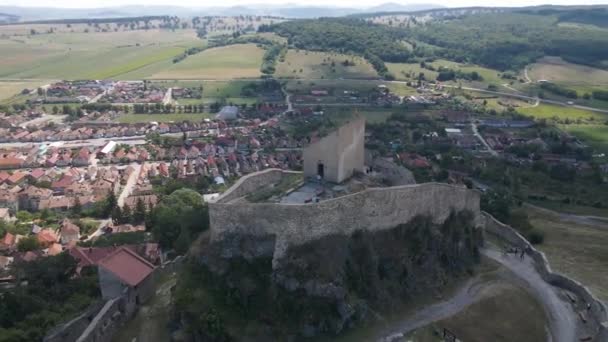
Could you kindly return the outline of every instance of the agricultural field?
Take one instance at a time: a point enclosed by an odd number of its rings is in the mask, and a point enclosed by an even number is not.
[[[200,113],[188,114],[183,113],[181,114],[129,114],[123,115],[118,118],[118,122],[123,123],[146,123],[154,121],[157,122],[170,122],[193,121],[200,121],[207,118],[212,118],[213,114],[204,113]]]
[[[560,58],[554,57],[546,57],[528,67],[528,75],[532,81],[547,80],[559,84],[568,85],[591,86],[608,86],[608,71],[587,66],[576,64],[566,62]]]
[[[260,69],[264,50],[258,47],[254,44],[239,44],[209,49],[197,54],[188,57],[182,61],[173,65],[167,69],[154,74],[149,78],[156,79],[221,79],[244,78],[255,78],[261,75]]]
[[[123,75],[163,62],[171,62],[174,57],[184,52],[185,49],[194,46],[204,46],[204,42],[197,38],[194,30],[179,30],[174,32],[167,30],[136,31],[87,33],[63,33],[41,34],[0,39],[0,50],[4,51],[0,57],[0,77],[14,79],[96,79],[119,78]],[[154,70],[148,70],[149,74],[143,74],[138,76],[150,76]]]
[[[289,50],[286,55],[284,61],[279,63],[276,68],[275,76],[281,78],[293,78],[316,79],[326,78],[331,79],[343,78],[366,79],[377,79],[378,75],[369,62],[360,57],[353,56],[335,53],[317,52],[301,50]],[[346,65],[345,60],[352,64]]]
[[[32,90],[44,85],[49,84],[45,81],[0,81],[0,104],[5,103],[12,102],[12,99],[16,97],[16,95],[20,94],[24,89]]]
[[[583,122],[602,122],[608,119],[608,115],[596,112],[589,111],[567,106],[561,106],[545,104],[541,104],[535,107],[519,108],[516,110],[522,114],[534,117],[536,119],[542,119],[563,121],[567,119],[574,123]]]
[[[599,271],[608,269],[608,250],[606,246],[608,242],[608,221],[602,221],[553,212],[526,205],[525,209],[531,224],[545,235],[544,242],[538,246],[547,256],[552,268],[569,276],[583,283],[591,289],[593,293],[600,297],[604,301],[608,300],[608,289],[605,285],[608,281],[608,273]]]

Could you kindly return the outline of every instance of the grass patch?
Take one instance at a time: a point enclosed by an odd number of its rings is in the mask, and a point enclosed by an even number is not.
[[[285,58],[284,62],[278,63],[275,74],[277,77],[288,78],[299,78],[310,79],[325,78],[329,79],[344,78],[359,78],[363,79],[374,78],[378,78],[377,72],[373,68],[366,60],[360,57],[335,53],[317,52],[302,50],[289,50]],[[354,65],[344,65],[345,60],[354,63]]]
[[[608,267],[608,222],[604,223],[597,222],[593,224],[576,220],[566,220],[558,215],[527,206],[526,211],[533,226],[545,234],[544,244],[538,246],[545,252],[553,269],[566,275],[570,276],[588,286],[594,294],[604,301],[608,300],[608,288],[604,285],[608,284],[608,272],[604,272]]]
[[[184,60],[178,63],[174,64],[168,69],[155,74],[150,78],[157,79],[219,79],[242,78],[252,78],[261,76],[260,68],[262,61],[264,50],[253,44],[238,44],[233,45],[209,49],[197,54],[188,57]]]
[[[583,141],[583,142],[592,147],[595,151],[604,153],[608,155],[608,125],[603,124],[591,125],[561,125],[562,129],[572,134]]]
[[[17,99],[23,89],[28,89],[30,90],[35,89],[43,85],[51,83],[53,81],[0,81],[0,103],[13,103],[13,99]]]
[[[364,117],[367,123],[385,123],[395,110],[388,108],[366,108],[368,107],[360,108],[336,107],[330,107],[325,109],[325,114],[333,121],[337,122],[338,126],[357,116],[361,116]]]
[[[184,113],[180,114],[129,114],[123,115],[118,118],[118,122],[123,123],[145,123],[153,121],[158,122],[170,122],[193,121],[200,121],[204,119],[213,117],[213,114],[205,113],[201,113],[187,114]]]
[[[303,174],[288,174],[281,178],[281,180],[277,183],[254,192],[247,195],[246,198],[249,202],[256,203],[267,201],[273,197],[278,196],[284,194],[289,190],[295,187],[303,181]]]

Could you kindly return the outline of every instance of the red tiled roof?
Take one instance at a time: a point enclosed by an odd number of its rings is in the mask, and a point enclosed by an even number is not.
[[[47,244],[54,243],[58,241],[58,238],[56,233],[50,229],[44,229],[37,234],[37,238],[40,244]]]
[[[34,170],[29,175],[35,179],[37,179],[45,175],[45,171],[42,169],[39,168]]]
[[[15,242],[15,236],[12,234],[8,232],[7,232],[3,239],[1,241],[3,245],[8,246],[12,246]]]
[[[125,247],[120,247],[113,253],[109,255],[99,262],[99,266],[104,268],[110,272],[130,286],[136,286],[139,284],[154,271],[154,266],[136,253]]]

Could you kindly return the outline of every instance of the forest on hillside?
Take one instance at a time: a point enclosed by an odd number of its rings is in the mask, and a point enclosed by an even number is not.
[[[397,28],[371,23],[361,18],[324,18],[313,20],[298,20],[260,27],[260,31],[270,31],[287,38],[290,46],[301,49],[353,53],[367,58],[382,76],[390,77],[383,62],[410,62],[436,58],[444,58],[460,62],[469,62],[504,71],[517,70],[545,55],[556,55],[572,62],[603,68],[608,67],[608,33],[594,24],[608,21],[608,12],[604,9],[579,9],[570,11],[529,11],[473,14],[446,20],[436,20],[409,28]],[[564,22],[584,24],[578,25],[559,25]],[[408,48],[402,41],[408,41],[414,48]]]

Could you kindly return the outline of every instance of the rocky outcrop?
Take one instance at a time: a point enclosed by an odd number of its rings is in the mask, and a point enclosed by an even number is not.
[[[244,193],[241,188],[251,189],[261,187],[268,180],[277,180],[282,171],[268,170],[262,173],[253,174],[241,183],[237,184],[215,203],[210,203],[209,208],[211,239],[216,242],[239,235],[250,236],[274,236],[276,240],[273,262],[277,264],[289,247],[301,245],[332,235],[351,235],[357,231],[378,231],[391,229],[398,225],[407,223],[416,216],[423,215],[429,216],[435,223],[441,223],[454,211],[470,211],[473,215],[473,223],[477,224],[479,217],[479,192],[462,187],[439,183],[429,183],[379,188],[369,188],[359,192],[315,203],[299,204],[233,202],[234,195]]]
[[[482,233],[475,225],[475,215],[469,211],[451,212],[441,223],[429,215],[416,215],[406,223],[382,230],[360,229],[348,234],[330,234],[295,245],[290,245],[279,260],[274,260],[277,239],[275,234],[225,234],[222,239],[209,241],[198,259],[205,269],[206,286],[222,301],[222,306],[238,308],[246,320],[255,320],[266,327],[275,340],[288,336],[316,336],[322,334],[335,335],[356,324],[370,318],[371,310],[389,310],[405,303],[418,294],[439,291],[456,276],[471,270],[478,259]]]

